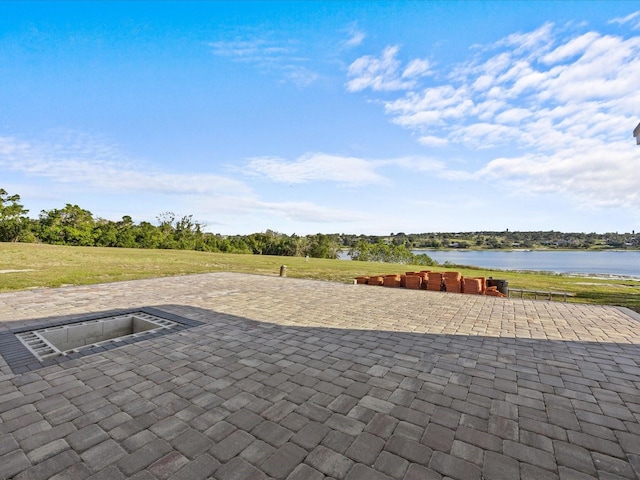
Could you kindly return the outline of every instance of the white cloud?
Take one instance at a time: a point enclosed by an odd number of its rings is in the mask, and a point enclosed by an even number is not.
[[[400,48],[396,46],[387,46],[380,57],[366,55],[355,60],[348,68],[348,75],[350,79],[347,83],[347,89],[352,92],[356,92],[369,88],[375,91],[383,91],[406,90],[415,86],[418,78],[429,74],[429,62],[421,59],[416,59],[411,62],[402,71],[401,63],[396,57]]]
[[[394,123],[408,127],[430,124],[440,124],[446,119],[463,117],[473,106],[469,93],[463,88],[456,89],[452,86],[447,85],[428,89],[421,93],[408,93],[404,98],[386,103],[385,108],[388,113],[395,114]]]
[[[352,24],[347,30],[348,38],[343,44],[344,46],[349,48],[356,47],[362,44],[365,38],[366,38],[366,34],[359,29],[356,24]]]
[[[527,53],[535,51],[538,55],[550,48],[553,37],[552,31],[553,27],[553,23],[546,23],[539,28],[531,32],[511,34],[497,44],[511,47],[515,53]]]
[[[307,201],[297,202],[291,201],[275,202],[262,199],[243,182],[213,174],[203,173],[169,173],[147,163],[124,156],[118,148],[98,139],[73,132],[59,134],[57,142],[33,142],[0,135],[0,171],[15,172],[29,179],[29,185],[39,178],[47,181],[51,192],[58,190],[64,192],[64,202],[91,191],[91,198],[107,198],[102,206],[82,204],[83,208],[99,211],[99,215],[116,218],[121,214],[118,206],[112,211],[111,205],[122,199],[136,199],[136,205],[126,212],[133,215],[136,221],[152,221],[160,210],[187,211],[210,230],[233,228],[229,233],[238,233],[237,226],[246,221],[246,233],[272,228],[280,222],[291,222],[310,226],[320,224],[347,224],[371,219],[370,215],[343,207],[333,208]],[[353,185],[363,183],[380,183],[385,180],[375,173],[372,163],[361,159],[315,154],[302,158],[297,165],[290,165],[278,173],[276,167],[272,170],[264,163],[256,162],[268,171],[263,174],[274,174],[274,180],[296,182],[330,180]],[[17,192],[26,197],[24,188]],[[316,166],[306,171],[310,164]],[[352,179],[350,175],[361,178]]]
[[[449,140],[446,138],[429,135],[420,136],[418,140],[422,145],[434,147],[441,147],[449,145]]]
[[[248,173],[262,175],[275,182],[295,184],[316,181],[329,181],[343,184],[354,185],[379,184],[386,182],[385,178],[375,172],[376,166],[374,162],[356,157],[348,157],[318,153],[311,153],[302,156],[293,162],[287,161],[280,158],[266,157],[252,159],[247,166]]]
[[[435,71],[429,66],[428,86],[420,88],[418,83],[401,86],[407,90],[400,98],[381,101],[392,122],[414,132],[419,143],[431,147],[440,147],[444,156],[447,148],[466,148],[470,156],[486,159],[487,165],[479,170],[478,178],[505,182],[531,192],[555,192],[581,203],[600,206],[640,207],[639,159],[629,135],[640,110],[640,92],[637,87],[640,76],[640,37],[599,33],[595,31],[569,32],[547,23],[534,31],[510,35],[490,46],[475,49],[474,56],[448,71]],[[367,88],[382,90],[384,85],[398,86],[400,66],[396,58],[397,48],[386,51],[382,58],[362,57],[353,64],[351,91]],[[616,23],[632,24],[640,16],[640,12],[620,19]],[[457,176],[445,169],[452,179]],[[475,152],[484,149],[481,157]]]
[[[515,107],[503,111],[498,114],[495,118],[496,122],[500,124],[517,124],[528,118],[531,114],[530,110],[523,108],[519,108]]]
[[[471,148],[478,149],[485,149],[494,147],[501,144],[510,139],[517,140],[522,136],[518,127],[488,123],[478,122],[471,125],[463,126],[458,130],[459,142],[465,144]]]
[[[609,23],[614,23],[623,25],[624,24],[630,24],[633,29],[640,29],[640,11],[636,11],[624,17],[620,17],[612,19]]]
[[[544,100],[550,99],[557,103],[586,101],[594,99],[611,99],[620,98],[636,91],[636,79],[640,77],[640,64],[636,60],[640,55],[640,37],[633,37],[629,39],[624,39],[620,37],[601,36],[590,44],[581,57],[576,61],[552,69],[544,74],[546,78],[541,84],[539,97]]]
[[[552,64],[567,60],[569,58],[581,54],[596,40],[601,36],[595,32],[587,32],[587,33],[571,40],[565,44],[561,45],[542,57],[541,61],[547,64]]]
[[[424,76],[430,73],[430,65],[429,61],[421,59],[414,59],[407,66],[402,73],[402,78],[411,78]]]
[[[68,138],[56,143],[45,142],[39,143],[22,141],[11,137],[0,137],[0,164],[4,169],[19,172],[31,177],[46,178],[58,184],[73,185],[77,188],[96,189],[103,193],[108,192],[182,194],[209,194],[224,191],[249,191],[248,187],[239,181],[217,175],[197,173],[189,174],[176,174],[166,173],[120,154],[115,147],[83,135],[68,135]]]
[[[562,150],[549,155],[529,154],[518,157],[498,158],[490,162],[477,173],[481,176],[487,176],[510,183],[523,192],[536,193],[560,193],[584,206],[601,207],[640,207],[640,177],[637,173],[640,169],[640,157],[624,142],[617,143],[590,149],[578,146],[574,149]]]
[[[293,162],[288,162],[278,158],[261,158],[253,159],[243,171],[248,174],[264,176],[276,183],[298,184],[316,182],[332,182],[352,187],[362,187],[372,185],[383,187],[393,187],[392,181],[377,172],[385,170],[392,174],[399,169],[408,171],[412,174],[427,174],[438,178],[452,180],[466,180],[472,178],[475,172],[452,168],[445,162],[437,158],[420,155],[407,156],[372,160],[350,157],[344,157],[320,153],[306,154]],[[429,138],[419,140],[426,145],[441,147],[448,145],[448,139]]]

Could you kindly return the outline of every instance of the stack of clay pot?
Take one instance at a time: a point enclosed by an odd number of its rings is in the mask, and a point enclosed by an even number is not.
[[[369,285],[391,287],[395,288],[399,287],[411,289],[419,289],[435,291],[444,291],[456,293],[487,295],[499,297],[507,297],[496,289],[498,287],[486,287],[486,281],[484,277],[469,278],[465,278],[458,272],[432,272],[427,270],[418,272],[407,272],[404,274],[391,274],[372,276],[364,276],[356,277],[356,283]]]
[[[443,274],[445,289],[445,291],[455,293],[461,293],[461,281],[462,277],[459,272],[446,272]]]

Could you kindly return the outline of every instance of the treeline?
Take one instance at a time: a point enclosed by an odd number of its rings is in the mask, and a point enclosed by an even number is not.
[[[61,245],[159,249],[177,249],[215,252],[294,256],[306,256],[318,258],[337,258],[342,246],[339,235],[327,235],[321,234],[302,236],[283,234],[269,230],[265,232],[246,235],[225,236],[204,232],[201,224],[193,220],[192,215],[178,217],[170,211],[157,216],[158,225],[147,222],[134,223],[130,216],[125,216],[118,222],[95,217],[91,212],[76,205],[67,204],[61,209],[43,210],[36,219],[28,218],[28,212],[20,202],[20,195],[9,195],[4,189],[0,189],[0,242],[14,242],[43,243]]]
[[[64,245],[161,249],[178,249],[217,252],[324,258],[338,258],[342,250],[348,250],[348,254],[353,260],[386,262],[425,265],[434,265],[434,261],[426,255],[415,255],[412,250],[424,248],[478,248],[482,249],[549,248],[596,249],[601,248],[640,249],[640,234],[630,233],[567,233],[552,231],[494,231],[406,234],[401,232],[383,236],[344,234],[288,235],[270,230],[248,235],[222,235],[202,231],[205,227],[193,219],[192,215],[178,216],[171,212],[164,212],[157,216],[157,225],[147,222],[134,223],[130,216],[123,216],[119,222],[95,217],[91,212],[76,205],[66,204],[64,208],[41,211],[38,218],[30,218],[18,195],[10,195],[0,187],[0,242],[35,242]]]
[[[635,249],[640,248],[640,234],[636,235],[635,231],[628,233],[611,232],[602,234],[594,233],[567,233],[556,231],[506,231],[448,232],[412,234],[394,233],[384,236],[342,235],[342,241],[347,246],[355,245],[362,240],[372,244],[381,241],[391,245],[403,245],[410,249],[433,248],[453,248],[464,249],[468,248],[485,249],[540,248],[597,249],[613,248],[618,249]]]
[[[135,224],[130,216],[125,216],[118,222],[95,217],[91,212],[76,205],[66,204],[63,209],[42,210],[37,219],[28,218],[28,210],[21,204],[19,195],[9,195],[4,189],[0,189],[0,242],[45,243],[59,245],[158,249],[178,249],[214,252],[308,257],[336,259],[347,244],[350,248],[348,254],[353,260],[386,262],[425,265],[434,265],[433,260],[426,255],[414,255],[406,246],[380,241],[375,242],[357,241],[350,245],[344,239],[353,237],[342,234],[288,235],[269,230],[263,233],[226,236],[202,231],[204,227],[189,215],[178,217],[173,212],[164,212],[157,217],[157,226],[145,221]]]
[[[385,242],[380,238],[375,244],[365,240],[360,240],[353,246],[349,249],[348,254],[352,260],[382,262],[402,264],[424,265],[426,266],[435,265],[436,263],[432,258],[425,254],[414,254],[404,245],[398,245]]]

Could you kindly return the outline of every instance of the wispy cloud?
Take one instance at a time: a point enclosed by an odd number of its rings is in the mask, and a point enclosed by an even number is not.
[[[263,39],[243,40],[239,40],[210,42],[209,45],[215,55],[230,57],[241,61],[254,62],[259,63],[271,58],[286,56],[292,55],[292,49],[288,46],[279,45],[273,42],[269,42]]]
[[[367,187],[371,186],[388,187],[394,187],[395,182],[394,178],[398,171],[405,171],[414,174],[418,172],[428,174],[432,177],[449,180],[469,180],[478,175],[474,172],[453,167],[457,162],[446,162],[437,158],[418,155],[371,159],[333,155],[322,153],[313,153],[304,155],[294,161],[287,161],[280,158],[266,157],[253,159],[243,170],[245,174],[262,176],[276,183],[296,184],[329,182],[350,187]],[[436,143],[436,139],[424,139],[425,144],[429,141]]]
[[[21,174],[32,182],[39,178],[47,180],[51,190],[64,190],[66,202],[76,193],[91,191],[95,197],[138,196],[142,199],[149,197],[156,199],[169,198],[166,202],[145,204],[126,212],[141,220],[153,221],[156,214],[164,208],[187,211],[209,228],[239,225],[247,218],[247,233],[273,227],[270,222],[281,221],[309,225],[329,223],[348,224],[355,221],[370,220],[369,215],[344,208],[333,208],[308,201],[270,201],[261,197],[245,183],[228,177],[206,173],[169,173],[150,163],[126,156],[115,146],[102,139],[75,132],[58,132],[56,141],[28,141],[0,135],[0,170]],[[359,182],[347,179],[349,175],[360,176],[363,182],[377,183],[383,181],[366,161],[317,154],[305,157],[295,164],[287,165],[275,160],[271,163],[255,160],[251,162],[261,174],[269,176],[275,181],[299,182],[324,180],[355,184]],[[115,216],[106,206],[99,214]]]
[[[234,61],[247,63],[252,65],[264,72],[277,72],[286,80],[291,82],[300,87],[306,87],[317,81],[318,75],[310,67],[309,59],[300,53],[300,43],[293,40],[274,40],[270,38],[255,38],[251,39],[236,39],[228,41],[209,42],[213,55],[230,58]]]
[[[588,49],[590,45],[601,36],[595,32],[588,32],[584,34],[572,39],[556,48],[545,55],[541,57],[541,61],[549,65],[565,61],[582,54]]]
[[[85,135],[70,135],[65,139],[56,143],[44,142],[30,142],[0,135],[0,165],[4,170],[19,172],[30,177],[46,178],[58,184],[71,185],[85,189],[96,189],[103,193],[117,193],[121,192],[134,193],[191,194],[210,194],[228,191],[241,191],[248,192],[249,188],[241,182],[218,175],[197,173],[167,173],[141,161],[125,156],[115,147]]]
[[[66,199],[73,197],[73,192],[93,191],[95,196],[132,195],[170,197],[170,208],[187,210],[207,225],[224,225],[226,221],[234,223],[241,217],[246,218],[263,217],[267,223],[262,227],[256,223],[255,228],[269,228],[267,219],[277,217],[283,221],[307,224],[340,223],[369,220],[369,215],[346,208],[334,208],[307,201],[272,201],[259,195],[244,182],[212,173],[171,173],[146,161],[129,157],[107,141],[77,132],[56,132],[56,141],[35,141],[0,135],[0,170],[17,173],[33,181],[39,178],[49,181],[52,190],[59,189],[66,191]],[[387,183],[386,179],[375,170],[386,162],[376,162],[358,158],[315,153],[302,156],[291,163],[277,158],[262,158],[250,160],[248,167],[249,173],[265,177],[276,183],[291,183],[332,182],[349,186],[378,185]],[[162,206],[155,204],[141,207],[145,212],[138,211],[137,216],[148,215],[150,221]]]
[[[297,65],[288,65],[282,67],[282,71],[286,79],[301,88],[307,87],[314,83],[318,80],[319,76],[316,72],[306,67]]]
[[[253,158],[247,166],[246,172],[251,174],[264,176],[275,182],[293,184],[328,181],[348,185],[364,185],[385,183],[386,179],[376,172],[376,164],[372,161],[354,157],[331,155],[323,153],[311,153],[302,156],[294,161],[287,161],[281,158],[269,157]]]
[[[322,206],[309,202],[257,202],[254,206],[257,211],[262,212],[267,215],[275,215],[283,217],[291,221],[297,222],[318,223],[346,223],[368,219],[370,215],[357,212],[353,212],[345,208],[335,209]]]
[[[314,224],[334,223],[347,224],[351,222],[370,219],[370,214],[350,210],[345,205],[338,208],[333,208],[308,201],[270,201],[259,198],[255,195],[201,195],[189,196],[186,201],[189,211],[208,225],[214,225],[237,224],[241,218],[250,219],[247,232],[253,232],[275,227],[273,223],[279,223],[283,220],[301,225]]]
[[[399,46],[387,46],[379,57],[367,55],[355,60],[348,68],[348,75],[350,79],[347,83],[347,89],[352,92],[360,91],[368,88],[375,91],[382,91],[405,90],[413,88],[417,83],[417,79],[430,74],[430,65],[428,61],[423,59],[415,59],[403,68],[401,62],[396,58],[399,51]]]
[[[352,48],[361,45],[366,37],[366,34],[358,28],[357,24],[353,24],[348,27],[347,32],[348,38],[343,42],[343,46],[348,48]]]
[[[496,46],[506,46],[511,48],[514,53],[519,54],[528,54],[535,51],[539,54],[540,50],[544,50],[548,49],[552,36],[553,24],[549,22],[543,25],[539,28],[531,32],[521,32],[512,34],[503,39],[499,42],[497,42]]]
[[[384,161],[385,165],[401,168],[413,173],[426,173],[434,177],[447,180],[452,180],[456,181],[463,180],[469,180],[474,178],[475,173],[451,167],[455,162],[452,161],[448,163],[440,159],[426,156],[415,156],[410,156],[395,158]]]
[[[619,24],[621,25],[628,24],[634,29],[640,29],[640,11],[636,11],[624,17],[620,17],[612,19],[609,23],[612,24]]]
[[[425,70],[433,75],[409,83],[402,78],[396,47],[387,47],[380,58],[366,56],[355,60],[349,72],[348,90],[403,90],[401,98],[380,100],[391,121],[414,132],[419,142],[428,147],[467,149],[469,157],[488,159],[476,169],[475,178],[498,181],[532,192],[554,192],[573,199],[578,203],[601,206],[640,207],[640,158],[627,137],[640,109],[640,93],[637,82],[640,77],[640,37],[608,34],[596,31],[568,32],[549,23],[533,31],[513,34],[491,45],[475,47],[470,59],[447,71]],[[619,24],[633,24],[640,16],[640,12],[614,21]],[[480,149],[490,153],[475,154]]]
[[[449,145],[449,139],[431,135],[423,135],[419,137],[418,142],[425,146],[436,147],[441,147]]]

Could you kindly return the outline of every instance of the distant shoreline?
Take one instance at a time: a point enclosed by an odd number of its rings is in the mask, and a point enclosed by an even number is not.
[[[636,251],[640,251],[640,247],[632,247],[624,249],[618,248],[590,248],[586,249],[582,248],[565,248],[561,247],[553,248],[544,247],[518,248],[483,248],[477,247],[459,248],[449,247],[445,248],[423,247],[410,248],[411,251],[457,251],[461,252],[468,251],[496,251],[509,252],[507,251],[522,252],[534,251],[537,252],[547,251],[551,252],[556,251],[570,252],[568,251],[583,252],[615,252]]]
[[[571,249],[487,249],[421,248],[409,250],[414,255],[426,255],[442,267],[463,268],[511,272],[532,272],[597,278],[628,279],[638,280],[640,276],[640,249],[603,249],[597,250]],[[342,251],[340,255],[341,260],[351,261],[348,251]]]
[[[619,248],[590,248],[586,249],[582,248],[574,248],[552,247],[554,248],[544,247],[518,248],[492,248],[470,247],[466,248],[444,247],[439,248],[431,247],[416,247],[408,249],[413,252],[418,251],[422,252],[435,251],[453,251],[457,252],[474,251],[501,252],[547,252],[561,251],[564,252],[616,252],[640,251],[640,247],[631,247],[623,249]],[[345,252],[349,251],[351,247],[341,247],[340,250]]]

